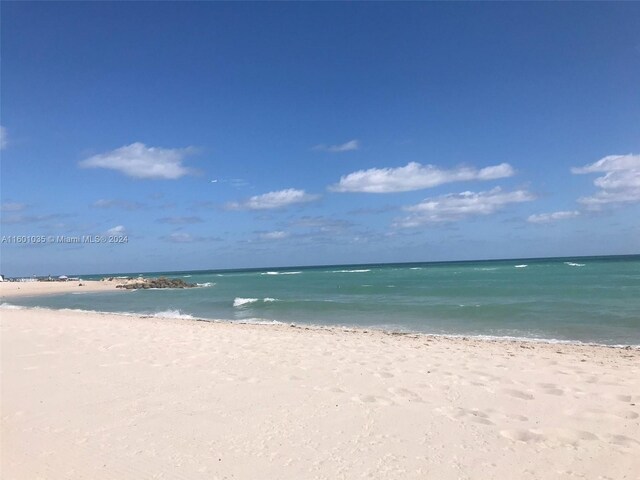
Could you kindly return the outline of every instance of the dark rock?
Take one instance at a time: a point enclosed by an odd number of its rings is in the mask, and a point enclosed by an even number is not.
[[[165,277],[160,277],[158,278],[146,279],[139,281],[117,285],[116,288],[123,288],[129,290],[137,289],[164,288],[193,288],[197,286],[196,284],[188,283],[181,279],[169,279]]]

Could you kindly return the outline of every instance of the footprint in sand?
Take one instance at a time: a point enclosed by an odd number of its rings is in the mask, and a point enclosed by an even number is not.
[[[630,420],[634,420],[640,417],[640,414],[631,410],[608,410],[593,408],[579,412],[573,411],[569,411],[568,414],[574,416],[578,418],[585,417],[595,419],[606,417],[613,417],[625,419]]]
[[[394,402],[387,398],[373,395],[360,395],[350,398],[356,402],[366,404],[371,404],[383,406],[389,406],[394,404]]]
[[[478,409],[467,409],[459,407],[454,409],[442,408],[436,409],[437,412],[453,420],[458,420],[462,419],[485,425],[495,425],[490,419],[490,415],[486,412]]]
[[[510,440],[515,442],[532,443],[536,443],[541,442],[546,440],[545,436],[539,433],[537,433],[531,430],[517,429],[511,429],[509,430],[504,430],[500,431],[500,435]]]
[[[539,386],[542,387],[544,393],[547,394],[560,396],[564,395],[564,391],[556,386],[555,384],[545,383],[540,383]]]
[[[494,422],[490,421],[486,413],[479,410],[466,410],[464,414],[465,417],[473,421],[473,422],[485,425],[494,425]]]
[[[518,390],[512,389],[505,389],[504,392],[505,393],[514,397],[525,400],[532,400],[535,398],[532,394]]]
[[[621,395],[617,395],[615,398],[619,401],[627,403],[635,403],[640,402],[640,395],[631,395],[623,394]]]
[[[546,443],[550,446],[557,445],[565,445],[577,447],[581,443],[584,441],[592,441],[600,439],[591,432],[578,430],[560,428],[544,429],[543,434],[547,439]]]
[[[393,388],[386,389],[393,395],[401,399],[416,402],[423,402],[422,397],[414,392],[404,388],[397,388],[391,387]]]
[[[506,414],[505,417],[506,418],[510,420],[523,421],[528,421],[528,417],[518,414]]]
[[[519,429],[500,430],[500,435],[514,442],[531,443],[543,443],[550,446],[559,445],[570,445],[575,447],[584,441],[591,441],[598,440],[598,437],[590,432],[577,430],[565,429],[535,430]]]
[[[616,434],[618,435],[609,435],[608,437],[610,442],[620,446],[629,447],[633,445],[640,445],[640,441],[622,435]]]

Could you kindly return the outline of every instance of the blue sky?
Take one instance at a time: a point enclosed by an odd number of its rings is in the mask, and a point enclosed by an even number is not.
[[[5,275],[120,272],[348,263],[640,253],[640,4],[632,3],[340,3],[1,2],[1,173],[2,235],[127,235],[128,244],[89,244],[1,245],[0,268]]]

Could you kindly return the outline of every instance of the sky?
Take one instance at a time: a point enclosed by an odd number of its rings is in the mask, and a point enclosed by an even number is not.
[[[5,275],[48,275],[391,262],[406,262],[640,253],[640,3],[409,3],[17,2],[0,3],[0,181],[1,217],[0,272]],[[64,243],[60,238],[99,237],[99,243]]]

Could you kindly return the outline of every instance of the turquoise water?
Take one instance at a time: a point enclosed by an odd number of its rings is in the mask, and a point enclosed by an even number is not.
[[[242,321],[351,326],[454,335],[512,337],[553,340],[591,342],[615,345],[640,345],[640,255],[619,257],[595,257],[432,263],[310,267],[225,271],[160,272],[144,276],[166,275],[202,285],[195,289],[69,294],[12,301],[18,305],[119,312],[131,312],[170,317],[189,317]]]

